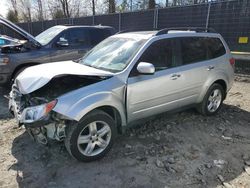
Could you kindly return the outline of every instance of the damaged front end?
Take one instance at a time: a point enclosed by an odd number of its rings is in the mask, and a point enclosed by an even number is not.
[[[56,105],[58,101],[58,97],[64,94],[82,87],[95,83],[104,79],[104,77],[90,76],[66,75],[59,75],[50,80],[47,84],[40,88],[30,93],[26,94],[22,94],[19,89],[17,80],[13,85],[9,97],[9,110],[15,117],[18,122],[19,126],[24,125],[26,129],[33,138],[38,142],[42,144],[47,144],[49,139],[61,141],[65,138],[65,130],[67,125],[73,120],[65,116],[54,111],[53,110]]]

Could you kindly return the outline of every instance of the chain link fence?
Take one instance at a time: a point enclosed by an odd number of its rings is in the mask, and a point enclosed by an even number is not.
[[[219,2],[212,2],[205,4],[201,4],[186,6],[161,8],[152,10],[148,10],[133,12],[109,14],[107,15],[100,15],[77,18],[62,19],[25,23],[18,23],[19,26],[35,36],[41,32],[53,26],[58,25],[72,24],[77,25],[106,25],[114,27],[117,31],[126,30],[149,30],[166,28],[171,27],[210,27],[214,29],[223,36],[232,51],[237,51],[250,52],[250,45],[248,39],[250,36],[250,0],[231,0],[233,1]],[[244,65],[243,69],[246,65],[245,63]],[[248,68],[250,70],[250,64]]]
[[[30,33],[36,36],[41,32],[55,25],[63,25],[67,24],[82,25],[106,25],[114,27],[117,31],[126,30],[147,30],[160,29],[170,27],[212,27],[223,36],[229,45],[232,51],[250,51],[250,45],[248,41],[244,43],[239,43],[239,37],[250,37],[250,0],[233,0],[235,1],[217,2],[213,2],[205,4],[200,4],[188,6],[174,7],[162,8],[158,9],[124,13],[120,13],[104,15],[100,15],[77,18],[62,19],[25,23],[19,23],[18,25]]]

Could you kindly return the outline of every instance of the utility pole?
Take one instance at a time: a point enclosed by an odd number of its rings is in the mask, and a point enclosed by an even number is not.
[[[130,10],[132,13],[132,0],[130,0]]]

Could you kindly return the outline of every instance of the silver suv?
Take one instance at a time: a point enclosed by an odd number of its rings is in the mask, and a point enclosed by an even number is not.
[[[232,85],[234,77],[234,61],[226,44],[220,34],[206,30],[190,28],[183,29],[164,29],[159,31],[135,32],[117,34],[106,39],[95,47],[81,59],[77,62],[69,61],[38,65],[28,68],[19,75],[15,81],[9,96],[9,107],[20,125],[24,125],[29,133],[40,143],[47,144],[49,139],[64,140],[67,149],[74,158],[81,161],[91,161],[103,157],[110,149],[117,133],[122,133],[128,124],[137,120],[167,111],[183,108],[187,106],[195,106],[203,115],[212,115],[218,112],[225,97]]]

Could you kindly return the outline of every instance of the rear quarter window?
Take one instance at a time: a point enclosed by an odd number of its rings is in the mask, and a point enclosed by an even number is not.
[[[222,42],[219,38],[206,38],[208,49],[210,53],[210,59],[216,58],[221,56],[225,54],[226,52],[225,48]]]

